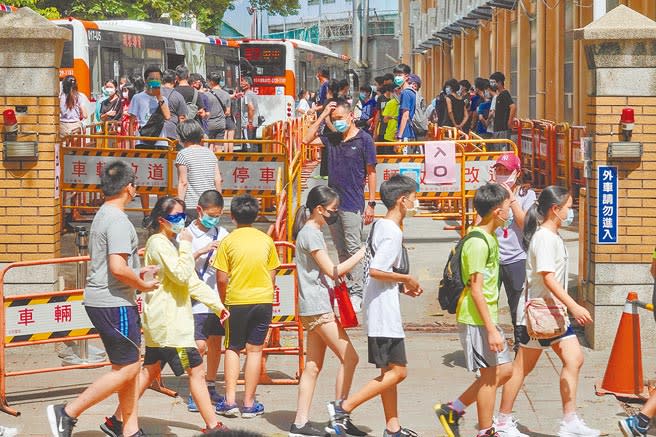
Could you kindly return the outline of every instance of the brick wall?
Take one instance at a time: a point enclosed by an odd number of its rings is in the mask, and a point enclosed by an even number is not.
[[[58,132],[59,104],[57,97],[0,97],[0,112],[16,105],[25,105],[29,108],[26,114],[16,116],[23,131],[39,132],[39,156],[37,161],[4,161],[3,152],[4,146],[0,152],[0,263],[58,257],[60,253],[60,211],[59,200],[54,199],[55,159],[54,148]],[[4,130],[0,116],[0,132]],[[35,137],[24,137],[30,141]]]
[[[594,132],[594,160],[596,164],[607,163],[618,167],[619,184],[618,199],[619,226],[618,245],[596,245],[597,231],[597,196],[596,183],[590,184],[591,194],[591,220],[593,220],[592,244],[592,261],[599,263],[649,263],[656,243],[656,196],[656,97],[590,97],[587,113],[588,132]],[[607,160],[608,142],[621,141],[619,133],[619,121],[622,109],[627,106],[633,108],[635,113],[635,124],[632,141],[643,142],[643,155],[641,159]],[[596,167],[593,167],[593,181],[597,180]]]

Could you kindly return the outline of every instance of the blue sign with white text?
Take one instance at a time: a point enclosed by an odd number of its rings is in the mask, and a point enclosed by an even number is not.
[[[597,191],[598,195],[597,210],[598,223],[597,244],[617,244],[618,240],[618,171],[616,166],[598,166],[598,174]]]

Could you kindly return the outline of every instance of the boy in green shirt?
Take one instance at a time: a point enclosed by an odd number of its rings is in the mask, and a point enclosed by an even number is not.
[[[478,437],[498,437],[493,425],[493,411],[495,404],[496,390],[508,380],[512,373],[512,358],[502,330],[498,327],[499,267],[499,250],[495,230],[509,220],[510,201],[508,191],[500,185],[488,183],[477,190],[474,200],[474,207],[483,221],[469,232],[478,232],[484,238],[470,238],[463,245],[461,257],[461,269],[465,286],[456,311],[461,341],[465,354],[468,369],[473,372],[480,370],[480,377],[473,383],[454,401],[447,404],[436,404],[434,408],[439,420],[449,437],[459,437],[459,420],[464,414],[465,408],[476,401],[477,407],[479,430]]]

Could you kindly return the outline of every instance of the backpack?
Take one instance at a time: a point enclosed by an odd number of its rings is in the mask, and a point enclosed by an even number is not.
[[[423,97],[420,93],[416,92],[416,101],[415,112],[412,121],[412,127],[416,138],[420,138],[425,136],[428,131],[428,118],[426,112],[426,107],[425,102]]]
[[[461,239],[451,251],[447,262],[445,266],[442,280],[440,281],[438,293],[438,300],[442,310],[446,310],[451,314],[455,314],[459,300],[466,286],[462,279],[462,265],[461,261],[462,251],[465,242],[472,238],[480,238],[487,244],[489,256],[491,254],[490,248],[484,235],[478,231],[472,231]]]
[[[198,114],[199,108],[197,104],[198,95],[198,91],[194,88],[194,94],[191,102],[187,102],[186,104],[187,108],[187,117],[188,119],[192,119],[196,118],[197,114]]]

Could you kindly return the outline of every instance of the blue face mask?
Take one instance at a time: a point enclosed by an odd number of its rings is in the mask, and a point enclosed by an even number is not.
[[[333,122],[333,124],[335,128],[338,132],[343,133],[348,129],[349,125],[347,121],[343,120],[337,120]]]
[[[178,234],[184,229],[185,225],[185,221],[184,220],[180,220],[176,222],[170,222],[171,226],[171,230],[174,234]]]
[[[210,229],[218,225],[220,221],[220,217],[215,217],[204,214],[200,220],[201,223],[205,228]]]
[[[447,87],[449,86],[445,87],[445,91],[444,91],[446,95],[447,95],[451,94],[452,90],[451,87]]]
[[[367,95],[364,93],[359,93],[359,96],[360,100],[365,101],[366,101],[366,99]]]
[[[405,81],[404,77],[402,76],[395,76],[394,80],[394,84],[397,86],[401,86]]]
[[[561,218],[561,222],[562,226],[569,226],[573,223],[574,217],[574,212],[571,208],[568,210],[567,217],[564,219]]]

